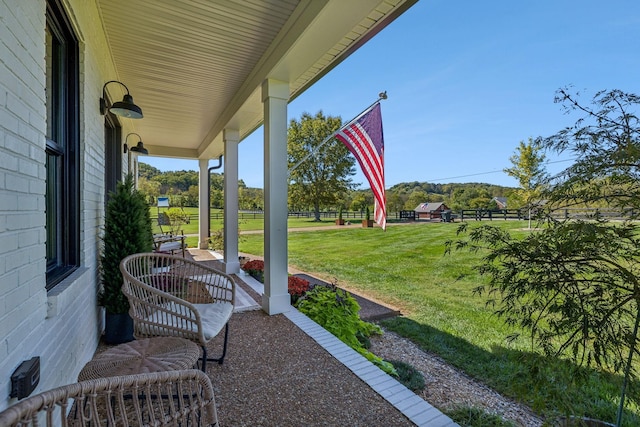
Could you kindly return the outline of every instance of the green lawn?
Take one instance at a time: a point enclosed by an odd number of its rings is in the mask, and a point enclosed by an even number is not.
[[[504,325],[486,305],[486,299],[473,294],[472,289],[484,280],[473,269],[480,256],[461,251],[444,256],[444,241],[455,238],[458,224],[440,223],[420,223],[415,225],[389,226],[387,230],[357,228],[289,233],[289,259],[291,265],[354,291],[370,295],[400,309],[404,316],[382,323],[385,327],[411,339],[427,351],[434,353],[502,393],[524,402],[546,416],[568,413],[611,421],[615,420],[620,384],[620,377],[590,369],[575,370],[570,363],[556,359],[548,360],[533,350],[525,336],[508,345],[504,337],[517,331]],[[245,235],[240,244],[240,251],[263,255],[263,235]],[[633,383],[630,392],[636,401],[628,404],[625,425],[640,425],[638,398],[638,383]],[[491,225],[499,225],[520,234],[525,233],[526,222],[510,221],[493,221]]]

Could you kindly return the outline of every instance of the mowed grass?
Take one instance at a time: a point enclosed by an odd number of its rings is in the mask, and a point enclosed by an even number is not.
[[[548,359],[533,351],[526,334],[509,345],[505,338],[512,333],[522,332],[506,326],[486,305],[486,298],[472,294],[472,290],[485,280],[474,269],[481,255],[461,252],[445,255],[444,241],[456,238],[457,223],[418,223],[407,225],[390,225],[387,230],[358,228],[289,233],[288,245],[290,265],[356,292],[367,295],[402,310],[403,316],[383,322],[383,326],[411,339],[427,351],[434,353],[500,392],[527,404],[539,413],[549,417],[566,414],[593,417],[611,422],[615,420],[621,377],[592,369],[577,369],[569,362],[552,358]],[[627,404],[624,425],[640,425],[638,414],[638,383],[633,383],[629,391],[633,401]],[[263,235],[245,235],[240,244],[240,251],[263,255]],[[511,230],[514,235],[525,236],[527,223],[518,221],[494,221],[490,223]],[[471,227],[485,224],[472,222]]]

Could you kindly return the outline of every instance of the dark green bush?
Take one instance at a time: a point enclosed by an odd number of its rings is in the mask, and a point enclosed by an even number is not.
[[[297,307],[300,311],[322,326],[342,341],[389,374],[397,375],[392,364],[368,351],[363,344],[372,334],[382,334],[381,328],[374,324],[361,320],[358,314],[360,307],[356,300],[347,292],[334,286],[316,286],[297,301]]]

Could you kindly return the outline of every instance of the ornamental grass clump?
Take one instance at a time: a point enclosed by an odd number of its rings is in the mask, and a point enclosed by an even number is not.
[[[299,299],[296,306],[302,312],[360,354],[389,374],[396,376],[396,371],[393,365],[367,350],[366,344],[370,335],[382,335],[382,329],[378,326],[360,319],[359,314],[360,307],[356,300],[347,292],[333,285],[327,286],[316,286]]]

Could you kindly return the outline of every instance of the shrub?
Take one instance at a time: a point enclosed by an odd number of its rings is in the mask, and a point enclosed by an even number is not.
[[[368,351],[363,344],[362,340],[374,334],[382,334],[381,328],[374,324],[361,320],[358,314],[360,307],[356,300],[348,292],[333,286],[316,286],[298,300],[297,308],[349,346],[386,372],[392,375],[397,375],[392,364]]]
[[[129,255],[142,252],[150,252],[153,247],[153,238],[149,208],[144,195],[136,190],[132,174],[128,174],[124,181],[118,183],[115,192],[110,193],[107,202],[100,260],[101,289],[98,296],[100,305],[104,307],[108,314],[120,314],[127,313],[129,309],[128,299],[121,291],[123,280],[119,265],[121,260]]]

